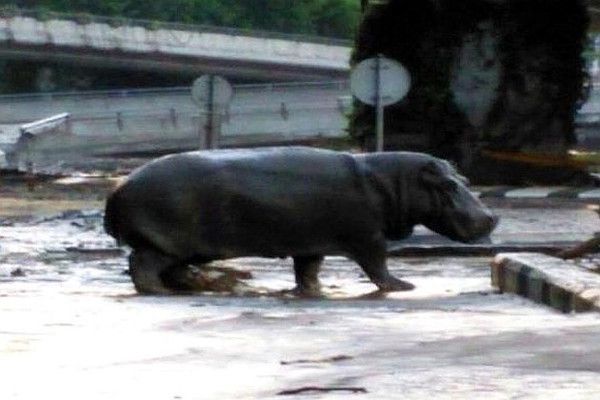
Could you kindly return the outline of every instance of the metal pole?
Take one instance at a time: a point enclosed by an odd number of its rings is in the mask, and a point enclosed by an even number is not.
[[[217,150],[220,146],[221,129],[222,113],[221,106],[217,105],[214,109],[213,114],[213,120],[212,124],[213,134],[213,144],[212,148]]]
[[[378,54],[376,58],[375,84],[376,92],[376,151],[381,153],[384,149],[384,111],[381,92],[381,54]]]
[[[209,78],[207,108],[206,106],[207,116],[206,130],[207,140],[207,149],[213,149],[216,147],[215,144],[214,121],[213,122],[214,114],[214,75],[210,75]]]
[[[199,108],[199,115],[197,118],[197,123],[196,125],[198,133],[199,145],[199,150],[203,150],[207,148],[206,133],[206,123],[203,124],[202,108]],[[194,119],[191,120],[194,121]]]

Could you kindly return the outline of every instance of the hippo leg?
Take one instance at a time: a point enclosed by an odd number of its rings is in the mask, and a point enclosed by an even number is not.
[[[318,277],[321,264],[323,260],[323,256],[293,256],[296,285],[295,291],[301,295],[311,297],[320,295],[320,290],[321,286]]]
[[[138,293],[143,294],[170,294],[174,292],[165,285],[161,276],[172,267],[177,264],[177,260],[172,257],[155,250],[148,248],[139,248],[133,250],[129,258],[129,263],[131,278]]]
[[[414,289],[414,285],[410,283],[394,277],[390,274],[386,264],[386,245],[385,240],[375,242],[372,246],[362,247],[360,251],[354,251],[351,257],[358,263],[369,278],[374,284],[378,286],[379,290],[386,292],[397,291],[406,291]]]

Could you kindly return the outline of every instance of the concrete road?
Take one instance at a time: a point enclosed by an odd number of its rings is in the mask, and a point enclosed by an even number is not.
[[[225,264],[254,273],[246,289],[254,295],[235,296],[209,295],[170,297],[137,297],[125,271],[125,257],[109,250],[113,241],[102,233],[98,212],[54,218],[14,222],[5,219],[0,231],[0,399],[60,398],[65,399],[277,399],[282,391],[309,387],[361,389],[357,392],[303,392],[291,398],[314,399],[368,399],[546,398],[593,399],[600,390],[600,315],[564,315],[509,294],[497,294],[490,285],[488,258],[453,258],[389,259],[393,273],[417,284],[417,290],[369,299],[374,286],[365,279],[358,267],[343,258],[327,258],[322,275],[327,299],[304,300],[278,296],[276,291],[294,286],[290,260],[241,259]],[[542,238],[553,233],[585,236],[596,229],[597,217],[588,211],[572,209],[505,209],[498,210],[505,218],[496,235],[515,238],[527,232]]]

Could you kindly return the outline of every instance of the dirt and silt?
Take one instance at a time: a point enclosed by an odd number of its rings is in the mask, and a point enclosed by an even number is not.
[[[303,300],[274,294],[293,285],[292,261],[251,258],[227,261],[220,265],[252,273],[252,279],[243,281],[246,292],[231,294],[206,293],[192,296],[136,296],[127,269],[126,255],[102,229],[103,199],[112,182],[88,183],[70,179],[60,185],[38,182],[32,192],[25,183],[3,183],[0,189],[0,327],[0,396],[4,399],[28,399],[48,397],[100,399],[113,398],[179,399],[278,398],[286,393],[301,398],[492,398],[594,398],[600,389],[600,319],[596,314],[563,315],[511,295],[496,293],[490,285],[488,257],[390,258],[390,270],[417,285],[414,291],[373,298],[364,297],[374,289],[357,266],[340,257],[326,258],[322,274],[326,299]],[[583,240],[597,229],[597,216],[579,207],[555,210],[496,208],[504,218],[494,240],[522,235],[543,236],[544,230]]]

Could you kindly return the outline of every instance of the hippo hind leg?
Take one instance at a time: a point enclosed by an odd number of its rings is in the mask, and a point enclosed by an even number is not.
[[[176,258],[167,255],[159,251],[149,248],[136,248],[131,253],[129,259],[130,274],[135,287],[138,293],[143,294],[171,294],[175,288],[165,285],[164,275],[172,275],[174,271],[178,271],[180,262]]]
[[[296,287],[295,291],[301,296],[312,297],[319,296],[321,287],[318,277],[318,275],[323,258],[323,256],[293,256]]]

